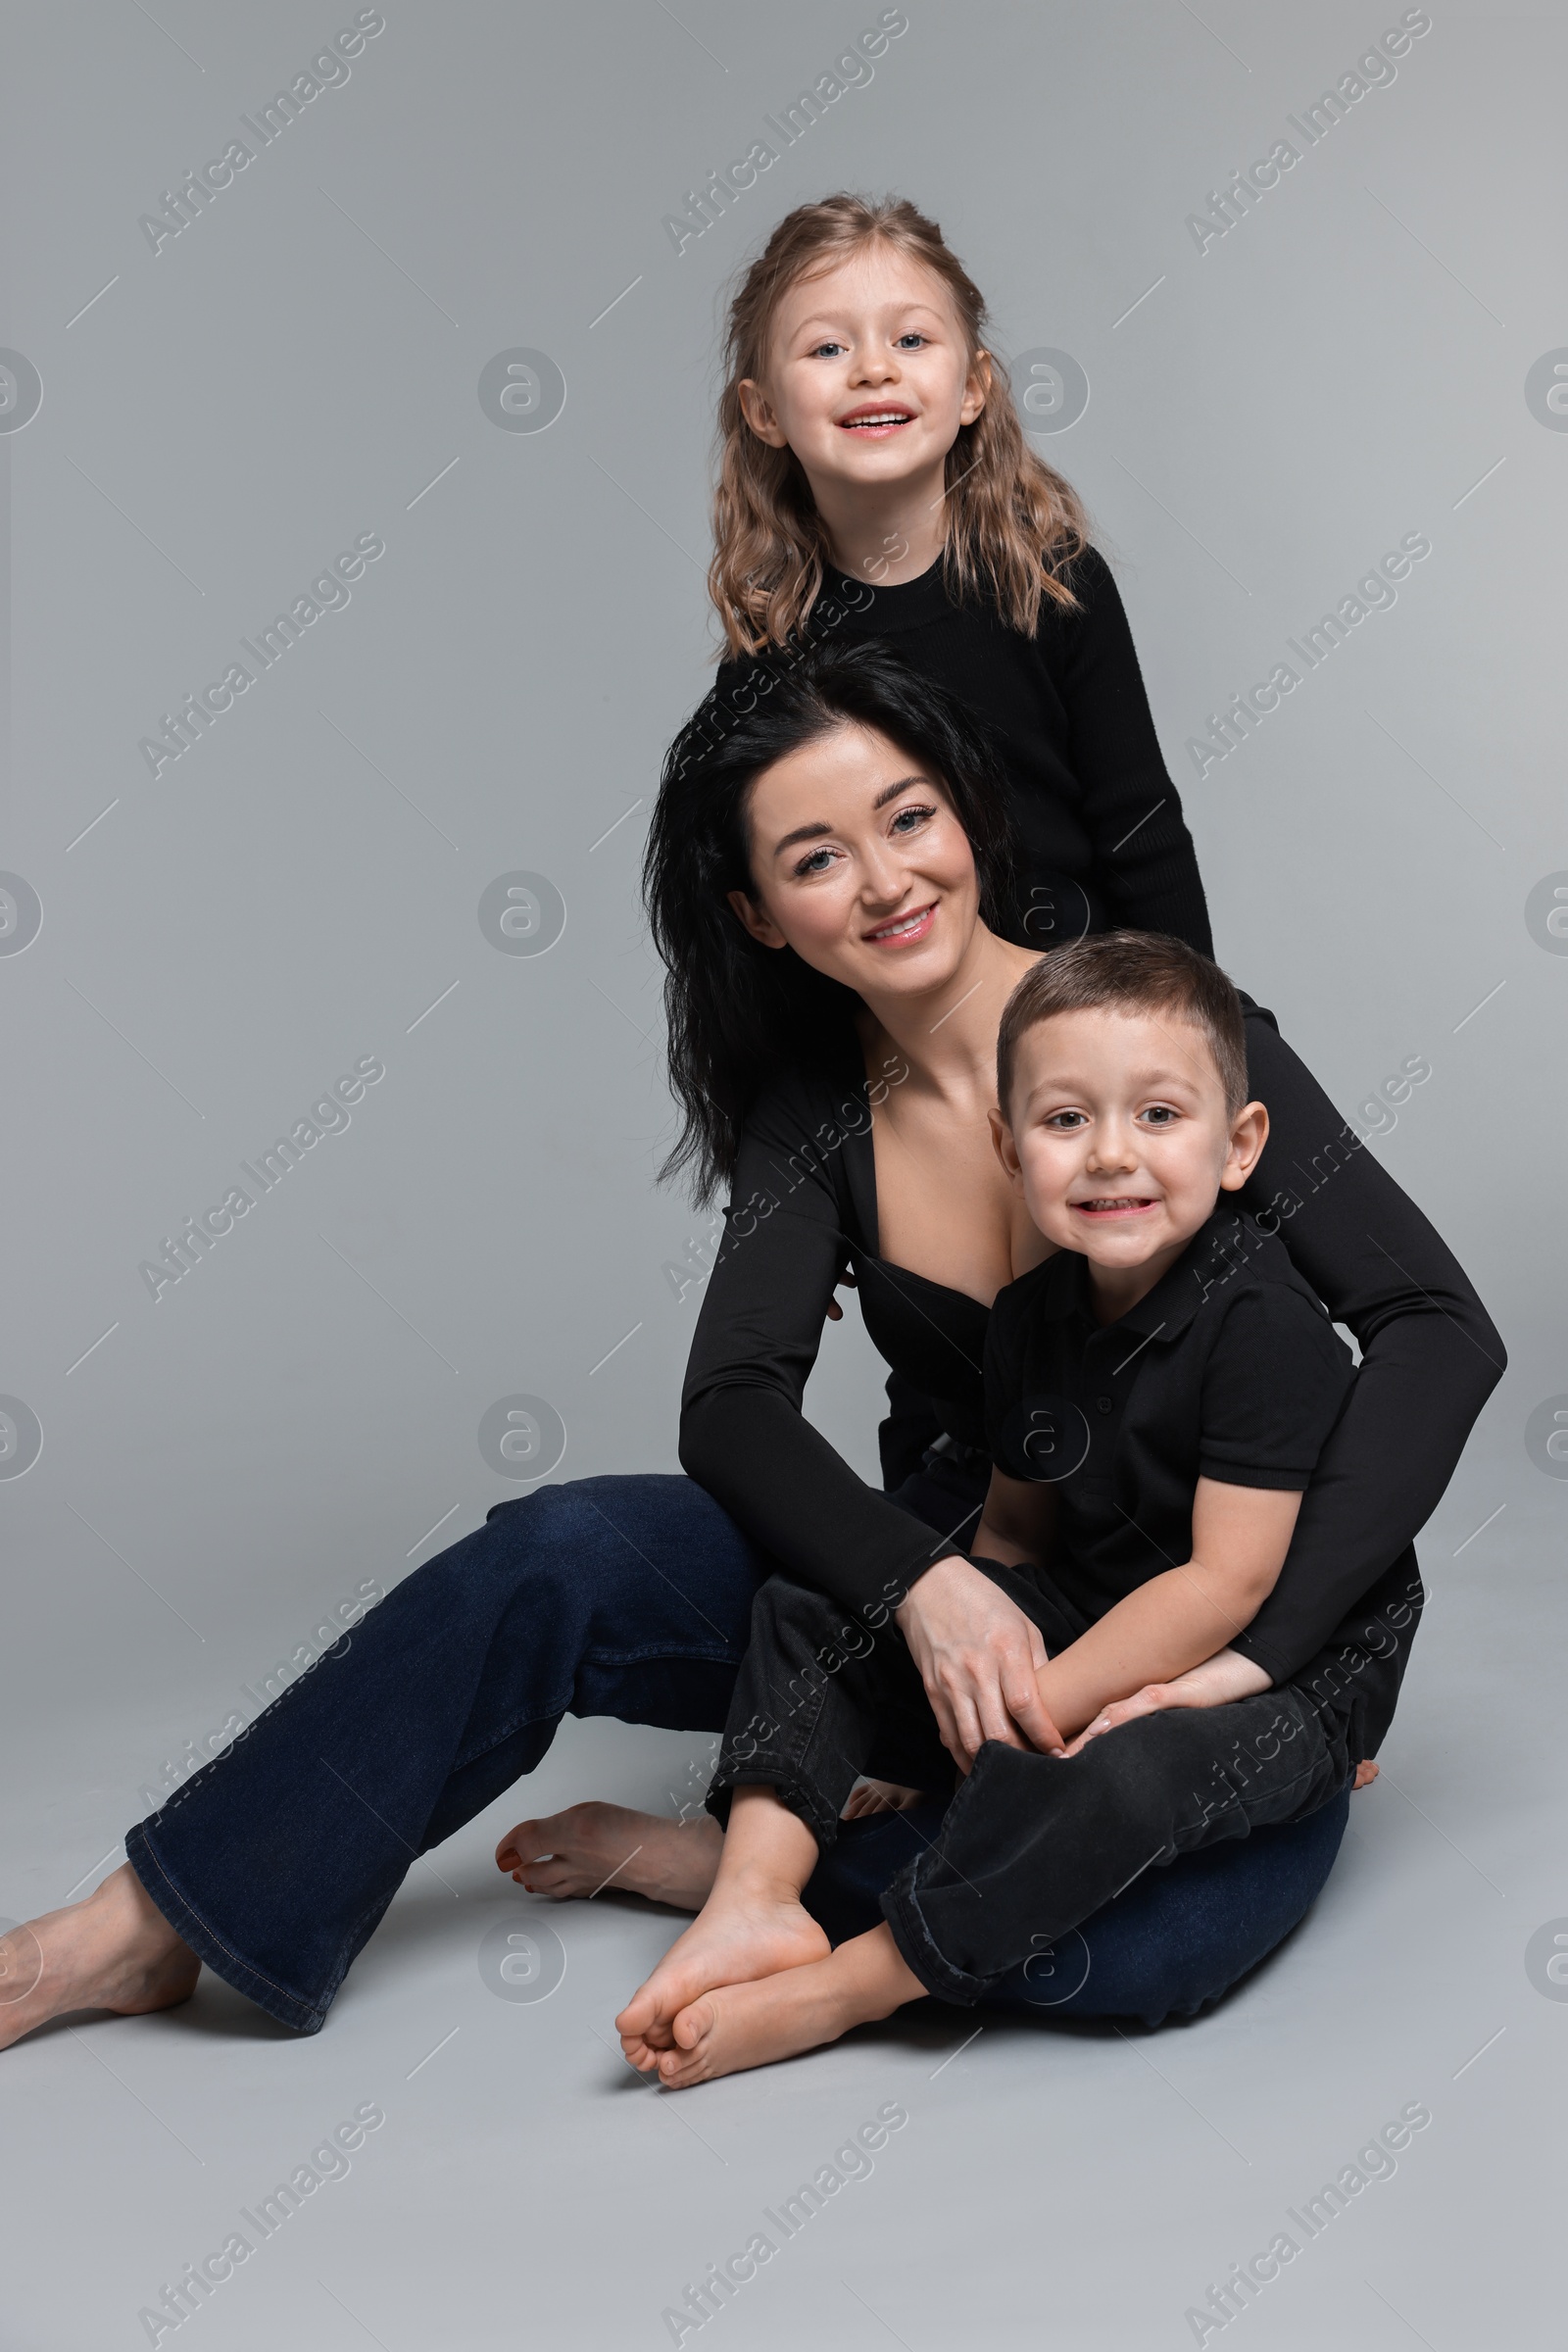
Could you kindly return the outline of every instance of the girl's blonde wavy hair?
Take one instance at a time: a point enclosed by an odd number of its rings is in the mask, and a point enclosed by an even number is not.
[[[973,360],[985,347],[986,307],[981,293],[945,242],[939,225],[903,198],[876,202],[844,192],[795,209],[780,221],[731,299],[725,348],[726,380],[718,408],[718,475],[713,502],[714,552],[708,580],[731,657],[782,645],[800,628],[816,600],[830,557],[826,532],[801,465],[791,450],[771,448],[750,429],[742,411],[738,386],[743,379],[765,380],[771,330],[782,299],[800,280],[824,273],[877,241],[919,263],[939,278],[955,304]],[[960,429],[947,460],[943,559],[950,594],[988,594],[1008,625],[1035,636],[1043,595],[1069,610],[1077,603],[1063,573],[1088,542],[1088,516],[1074,489],[1025,443],[1004,364],[990,353],[993,389],[977,420]]]

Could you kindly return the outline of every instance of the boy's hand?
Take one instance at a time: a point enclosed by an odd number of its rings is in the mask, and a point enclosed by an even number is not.
[[[1064,1751],[1067,1757],[1078,1755],[1089,1740],[1141,1716],[1171,1707],[1206,1707],[1233,1702],[1270,1688],[1270,1679],[1261,1667],[1228,1647],[1169,1683],[1149,1685],[1131,1696],[1105,1707]]]
[[[1063,1741],[1040,1695],[1036,1677],[1048,1656],[1039,1631],[1002,1590],[967,1561],[955,1555],[945,1558],[921,1576],[895,1614],[922,1679],[943,1743],[966,1775],[984,1740],[1060,1753]]]

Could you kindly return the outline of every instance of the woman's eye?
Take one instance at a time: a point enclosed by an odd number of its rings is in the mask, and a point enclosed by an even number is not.
[[[809,876],[824,873],[832,862],[833,853],[824,847],[808,853],[798,863],[795,869],[796,876]]]
[[[896,833],[909,834],[930,819],[935,811],[927,807],[911,806],[901,808],[892,820],[891,830]]]

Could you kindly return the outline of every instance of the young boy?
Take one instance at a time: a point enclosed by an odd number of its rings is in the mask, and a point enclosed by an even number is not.
[[[988,1432],[995,1468],[972,1557],[1039,1626],[1048,1651],[1038,1690],[1058,1738],[1046,1753],[986,1742],[948,1809],[939,1841],[883,1895],[885,1925],[832,1951],[798,1898],[869,1758],[903,1742],[929,1788],[944,1765],[920,1677],[889,1619],[848,1641],[837,1604],[780,1576],[760,1592],[709,1808],[729,1826],[710,1902],[618,2021],[631,2062],[677,2086],[803,2050],[925,1993],[972,2003],[1030,1954],[1099,1909],[1146,1867],[1214,1838],[1311,1813],[1351,1777],[1344,1718],[1288,1687],[1261,1696],[1263,1673],[1224,1646],[1254,1615],[1280,1573],[1303,1491],[1352,1380],[1348,1352],[1279,1244],[1216,1205],[1245,1183],[1267,1139],[1267,1110],[1248,1098],[1242,1010],[1231,984],[1205,956],[1170,938],[1118,932],[1054,952],[1030,969],[1007,1004],[998,1041],[997,1152],[1038,1230],[1057,1251],[997,1298],[985,1361]]]

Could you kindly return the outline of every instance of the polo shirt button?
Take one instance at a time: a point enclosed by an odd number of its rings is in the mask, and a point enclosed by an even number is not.
[[[1103,1413],[1108,1413],[1112,1408],[1112,1399],[1108,1396],[1102,1396],[1097,1398],[1098,1409]]]

